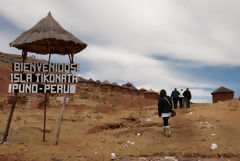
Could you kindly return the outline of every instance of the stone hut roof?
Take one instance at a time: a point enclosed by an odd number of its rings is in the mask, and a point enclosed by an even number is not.
[[[137,90],[137,88],[129,82],[127,83],[122,85],[121,87],[124,88],[132,90]]]
[[[228,88],[221,86],[223,87],[220,87],[211,93],[211,94],[220,93],[233,93],[235,92],[229,89],[226,89]]]

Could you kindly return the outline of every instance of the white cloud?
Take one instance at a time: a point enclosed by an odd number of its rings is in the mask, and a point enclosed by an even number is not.
[[[103,81],[107,79],[110,80],[117,80],[120,82],[130,81],[139,88],[143,87],[148,88],[152,88],[157,91],[161,89],[166,89],[169,95],[173,87],[190,87],[188,88],[200,87],[205,88],[215,86],[212,84],[199,82],[195,80],[196,81],[190,81],[184,78],[184,74],[170,69],[168,62],[157,60],[129,51],[123,49],[109,48],[91,45],[81,54],[77,54],[75,57],[75,62],[79,62],[83,61],[87,64],[90,69],[85,73],[82,73],[83,76],[88,78],[99,79]],[[208,96],[208,93],[202,90],[194,90],[193,95],[198,96]]]
[[[192,96],[193,95],[200,97],[210,97],[211,96],[211,92],[213,91],[208,91],[201,89],[191,89]]]
[[[207,99],[203,98],[204,99],[195,99],[191,100],[191,102],[196,103],[211,103],[211,99]]]
[[[19,53],[19,51],[15,48],[11,48],[10,49],[9,44],[12,40],[10,39],[14,36],[12,34],[0,31],[0,51],[4,52],[8,51],[6,52],[13,53]]]

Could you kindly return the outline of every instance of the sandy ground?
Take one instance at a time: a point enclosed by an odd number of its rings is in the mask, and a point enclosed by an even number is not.
[[[177,116],[170,119],[172,136],[168,138],[162,135],[162,119],[157,116],[157,106],[150,106],[142,108],[127,108],[120,106],[112,106],[82,99],[70,102],[66,107],[58,146],[53,145],[55,138],[58,120],[60,112],[61,106],[54,107],[50,106],[47,111],[47,125],[46,142],[42,143],[43,109],[29,108],[29,109],[17,107],[14,114],[8,138],[8,144],[4,145],[0,145],[0,161],[7,160],[30,160],[37,161],[62,159],[71,161],[80,160],[94,160],[98,161],[106,160],[110,160],[110,154],[115,153],[118,158],[134,157],[169,156],[197,158],[207,157],[214,158],[218,157],[227,158],[231,157],[240,158],[240,101],[236,99],[230,101],[213,104],[193,104],[190,109],[176,109]],[[2,138],[10,108],[5,108],[0,111],[0,133]],[[217,144],[218,148],[214,150],[211,150],[212,143]]]

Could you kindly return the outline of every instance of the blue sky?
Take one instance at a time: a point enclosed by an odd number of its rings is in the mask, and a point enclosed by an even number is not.
[[[9,0],[0,2],[0,50],[4,52],[17,54],[21,52],[16,49],[9,47],[9,43],[23,32],[29,29],[45,16],[50,11],[55,19],[66,29],[88,45],[86,49],[75,56],[75,63],[80,63],[81,69],[80,75],[84,77],[102,81],[107,80],[121,84],[125,83],[129,81],[139,88],[143,87],[148,89],[151,88],[157,91],[161,89],[166,89],[169,95],[174,88],[190,88],[193,95],[193,102],[211,102],[211,92],[220,86],[224,86],[235,91],[235,98],[240,95],[239,83],[240,77],[239,73],[240,69],[240,29],[240,10],[240,1],[236,0],[226,1],[228,0],[157,0],[123,0],[119,1],[105,0],[94,0],[90,1],[82,0],[74,0],[70,1],[58,0],[37,0],[33,1],[27,0]],[[51,59],[55,62],[64,62],[66,57],[60,56],[55,56]]]

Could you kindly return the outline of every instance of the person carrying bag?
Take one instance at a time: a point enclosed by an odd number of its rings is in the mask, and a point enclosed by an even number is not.
[[[158,111],[159,117],[162,117],[163,121],[164,128],[163,131],[163,135],[169,137],[170,137],[171,133],[170,131],[170,127],[168,121],[170,117],[174,117],[176,114],[176,112],[172,110],[172,104],[171,99],[170,97],[166,95],[166,91],[163,88],[160,92],[160,95],[158,103]]]

